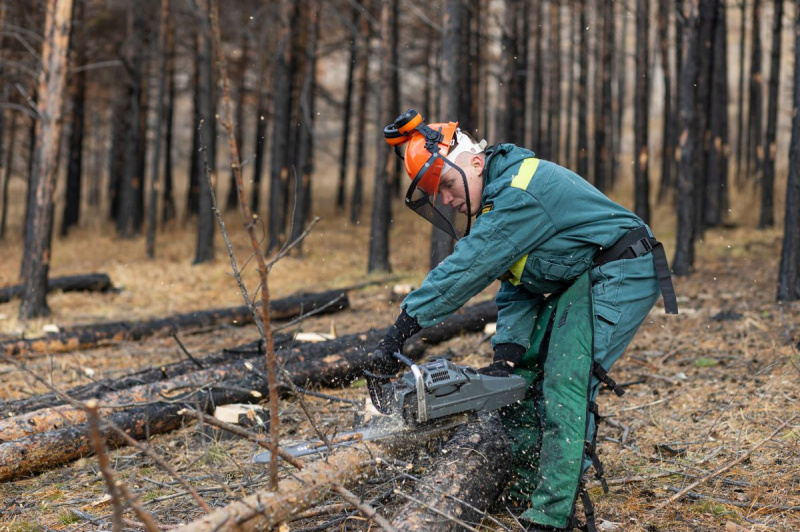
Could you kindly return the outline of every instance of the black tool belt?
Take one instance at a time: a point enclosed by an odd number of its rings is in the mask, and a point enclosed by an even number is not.
[[[663,297],[665,310],[667,314],[678,314],[678,309],[675,292],[666,255],[662,244],[654,238],[649,235],[646,227],[642,226],[625,234],[612,246],[598,252],[594,260],[593,267],[601,266],[607,263],[622,259],[632,259],[651,253],[658,278],[661,292]]]

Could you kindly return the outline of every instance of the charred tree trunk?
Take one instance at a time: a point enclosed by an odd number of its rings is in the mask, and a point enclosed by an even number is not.
[[[415,500],[401,507],[391,521],[394,527],[405,532],[444,532],[465,530],[458,521],[470,524],[480,520],[481,513],[490,507],[511,477],[511,450],[498,416],[492,416],[458,427],[442,446],[442,453],[430,469],[422,477],[411,496]]]
[[[49,315],[46,297],[51,250],[53,215],[53,194],[57,175],[61,130],[61,121],[72,15],[72,0],[48,0],[42,54],[42,67],[38,82],[38,115],[34,161],[29,184],[30,189],[24,246],[23,297],[19,312],[20,320]]]
[[[545,98],[544,85],[545,70],[544,65],[546,55],[544,51],[545,25],[536,21],[537,17],[539,21],[544,20],[546,12],[545,0],[538,0],[530,7],[530,14],[533,18],[533,29],[531,37],[534,48],[532,87],[532,116],[530,120],[532,124],[532,139],[535,152],[539,153],[541,157],[545,158],[549,156],[549,144],[546,130],[545,109],[544,102]]]
[[[659,46],[664,86],[664,103],[662,119],[663,124],[661,174],[658,195],[659,202],[664,200],[673,188],[672,172],[674,164],[674,120],[672,108],[672,78],[670,62],[670,47],[669,36],[671,0],[659,0],[658,26]]]
[[[77,328],[51,336],[35,339],[0,342],[0,350],[9,355],[28,353],[60,352],[95,347],[106,342],[133,341],[150,336],[174,334],[182,330],[207,327],[224,323],[243,325],[253,322],[252,314],[246,306],[217,309],[180,314],[171,317],[135,322],[115,322]],[[277,320],[294,318],[304,313],[315,311],[319,313],[335,312],[350,306],[345,292],[339,291],[332,291],[316,294],[303,294],[274,301],[270,305],[271,318]]]
[[[746,177],[750,180],[761,171],[761,159],[763,116],[763,92],[761,67],[762,61],[761,26],[761,0],[754,0],[753,5],[751,44],[748,115],[747,140],[745,163]]]
[[[502,36],[502,52],[501,85],[503,94],[498,100],[496,131],[504,141],[520,145],[524,144],[526,113],[525,101],[527,57],[525,44],[528,33],[519,29],[524,26],[523,7],[521,0],[505,0],[505,20]],[[461,24],[463,9],[460,2],[449,2],[445,14],[445,30],[442,35],[441,52],[443,82],[447,83],[447,70],[452,63],[456,62],[460,52],[458,42],[452,42],[453,36],[446,33],[458,31]],[[442,115],[449,120],[455,120],[458,115],[449,115],[446,106],[441,108]],[[449,86],[451,91],[457,90],[458,84]],[[444,101],[448,98],[446,89],[443,93]],[[458,110],[457,105],[449,111]]]
[[[550,3],[550,46],[551,54],[549,73],[549,82],[550,86],[548,110],[548,135],[551,161],[564,162],[560,157],[560,137],[561,133],[560,122],[562,113],[561,82],[562,71],[561,62],[561,46],[560,17],[561,2],[555,1]],[[608,70],[609,79],[604,81],[608,81],[608,94],[610,98],[610,69]],[[610,114],[610,102],[609,100],[606,113]],[[608,3],[608,4],[613,11],[613,3]],[[524,29],[521,33],[525,34]]]
[[[143,4],[137,2],[130,4],[129,16],[133,18],[132,27],[126,44],[127,50],[127,62],[129,66],[125,118],[125,132],[120,186],[118,190],[119,204],[116,220],[118,235],[123,238],[131,238],[140,230],[142,215],[140,211],[139,196],[143,186],[143,175],[140,171],[140,159],[143,154],[141,145],[144,141],[141,126],[144,111],[143,106],[144,36],[145,28]]]
[[[464,10],[461,0],[450,0],[444,4],[444,12],[441,48],[441,65],[440,69],[442,77],[439,107],[443,121],[455,120],[460,116],[459,95],[465,88],[462,83],[461,76],[463,69],[459,61],[469,59],[460,49],[460,39]],[[429,268],[433,269],[448,256],[452,253],[454,246],[453,238],[439,228],[433,226],[431,230],[431,243]],[[451,222],[455,222],[455,212],[441,204],[441,195],[436,198],[437,207],[448,217]],[[513,92],[507,104],[512,108],[517,104]],[[512,56],[518,55],[513,51]]]
[[[649,223],[650,219],[649,192],[649,157],[648,146],[649,102],[648,44],[649,28],[649,0],[638,0],[637,4],[636,27],[636,62],[635,105],[634,133],[635,139],[634,152],[636,157],[635,162],[635,193],[635,204],[634,211],[645,223]]]
[[[214,83],[212,49],[208,16],[208,7],[205,0],[200,2],[198,32],[198,51],[197,60],[199,80],[198,91],[198,101],[200,108],[200,122],[197,126],[201,133],[200,137],[201,147],[195,155],[198,159],[198,167],[202,170],[198,185],[198,226],[194,264],[200,264],[214,260],[214,239],[216,223],[211,201],[212,187],[211,177],[216,175],[216,102],[214,96]]]
[[[356,152],[354,178],[350,207],[350,219],[353,224],[359,223],[363,206],[364,182],[364,176],[367,172],[366,163],[366,149],[367,149],[365,132],[367,117],[366,113],[368,105],[370,80],[369,79],[369,51],[371,35],[371,29],[365,9],[361,9],[359,21],[360,32],[359,41],[359,49],[358,100],[360,104],[357,111],[356,126]]]
[[[168,23],[167,46],[167,55],[168,59],[166,79],[167,85],[167,95],[166,106],[164,110],[165,129],[164,142],[164,183],[162,197],[162,209],[161,218],[163,223],[176,218],[176,211],[174,199],[173,162],[172,156],[173,124],[175,101],[175,33],[174,22],[170,19]]]
[[[344,99],[343,121],[342,128],[338,183],[337,186],[336,207],[339,212],[344,211],[345,204],[349,148],[352,106],[354,86],[355,68],[358,59],[359,41],[358,26],[359,10],[352,8],[352,21],[350,49],[350,58],[347,69]]]
[[[762,153],[764,158],[763,169],[763,176],[761,185],[761,209],[758,227],[762,229],[774,226],[774,200],[777,121],[779,98],[778,90],[780,78],[781,44],[783,0],[775,0],[772,33],[772,42],[767,117],[767,126]]]
[[[616,44],[616,29],[611,38],[610,44],[615,47],[612,51],[612,59],[614,63],[616,90],[612,105],[611,147],[611,163],[610,186],[614,187],[619,176],[619,168],[622,163],[623,127],[623,111],[626,105],[626,85],[627,73],[626,62],[628,19],[625,6],[623,4],[623,17],[620,23],[620,31],[619,44]]]
[[[299,146],[296,166],[299,174],[295,180],[295,186],[294,203],[289,241],[293,242],[299,240],[311,211],[311,181],[314,164],[313,149],[313,132],[315,111],[314,98],[316,83],[316,55],[319,27],[320,5],[318,0],[310,0],[307,16],[308,32],[308,42],[305,52],[305,66],[302,77],[302,85],[299,101]],[[298,255],[303,256],[303,245],[301,240],[292,250]]]
[[[81,195],[82,161],[86,88],[86,69],[81,69],[73,74],[71,84],[72,113],[67,172],[67,181],[64,208],[60,230],[60,236],[66,236],[70,228],[77,225],[80,217]],[[78,29],[73,31],[74,65],[83,66],[86,62],[86,33],[83,28],[85,23],[84,18],[84,2],[79,1],[75,4],[73,15],[74,19],[73,24]]]
[[[578,53],[579,61],[578,94],[578,124],[577,139],[578,145],[577,166],[578,174],[588,180],[588,134],[587,130],[588,100],[587,88],[588,50],[586,24],[586,0],[577,0],[578,17],[580,22],[580,30],[579,49]]]
[[[289,174],[289,142],[292,130],[291,124],[292,110],[295,103],[292,99],[293,89],[293,45],[296,29],[296,4],[290,0],[281,0],[280,4],[278,46],[273,79],[273,132],[270,177],[269,220],[269,238],[267,249],[269,251],[279,246],[284,232],[286,219],[285,200]]]
[[[151,160],[151,172],[146,245],[148,257],[155,258],[155,240],[156,234],[159,180],[159,167],[162,138],[162,125],[165,105],[164,101],[166,89],[167,69],[167,59],[168,49],[167,40],[169,12],[169,0],[162,0],[159,31],[157,43],[153,48],[159,56],[159,82],[156,103],[156,127],[153,142],[153,150]]]
[[[723,222],[723,214],[727,209],[729,135],[728,130],[728,120],[727,43],[727,31],[725,2],[719,1],[716,5],[712,51],[711,91],[713,95],[710,99],[708,112],[710,139],[707,156],[707,172],[704,217],[704,226],[709,227],[717,227]]]
[[[201,100],[201,93],[202,87],[200,57],[202,52],[199,48],[199,34],[202,28],[198,27],[193,30],[198,33],[194,39],[193,48],[195,53],[194,60],[194,85],[193,98],[192,149],[190,156],[189,181],[188,179],[186,219],[197,214],[199,207],[199,190],[200,182],[203,178],[203,172],[202,159],[200,153],[202,132],[199,126],[203,116]]]
[[[577,27],[579,21],[573,16],[568,15],[565,20],[569,29],[569,42],[567,66],[567,97],[564,161],[564,165],[570,168],[574,168],[573,132],[575,89],[575,78],[574,74],[576,54],[576,40],[581,29]],[[570,3],[567,9],[574,8],[574,4]]]
[[[741,29],[739,47],[739,72],[738,95],[738,107],[736,131],[737,140],[736,161],[737,166],[736,175],[736,184],[741,186],[742,180],[742,159],[745,148],[745,140],[746,133],[744,127],[744,115],[745,111],[744,104],[745,82],[745,54],[746,26],[746,0],[740,0],[740,13]]]
[[[47,286],[47,292],[60,291],[64,292],[71,291],[81,291],[104,292],[114,290],[111,280],[107,274],[85,274],[80,275],[57,277],[48,279]],[[24,290],[24,284],[8,286],[0,288],[0,303],[7,302],[14,298],[22,297]]]
[[[239,148],[239,153],[245,153],[244,142],[245,104],[247,93],[247,76],[249,61],[249,48],[248,27],[247,20],[249,15],[247,11],[243,9],[240,27],[240,35],[241,45],[240,56],[236,64],[236,81],[238,85],[236,93],[236,104],[235,135]],[[225,209],[228,211],[236,210],[238,206],[238,194],[234,170],[232,168],[229,179],[229,186],[225,204]]]
[[[11,122],[9,128],[8,141],[7,148],[5,152],[5,162],[3,168],[2,203],[2,212],[0,215],[0,240],[5,238],[7,226],[8,208],[8,202],[9,186],[12,173],[13,157],[17,132],[17,113],[11,113]]]
[[[391,202],[391,181],[389,169],[391,164],[391,149],[381,136],[376,135],[375,183],[368,260],[368,273],[377,272],[391,272],[389,256],[389,233],[392,215]],[[387,108],[393,100],[391,68],[392,50],[388,39],[381,40],[380,93],[377,99],[376,127],[381,131],[391,111]],[[381,35],[389,35],[394,23],[395,3],[390,0],[381,0]]]
[[[613,39],[614,9],[614,2],[597,2],[597,25],[602,18],[602,29],[597,44],[597,88],[595,92],[594,121],[594,185],[597,189],[602,191],[606,189],[608,184],[606,179],[611,173],[609,152],[611,112],[611,48],[609,42]],[[637,43],[637,73],[636,86],[643,82],[647,84],[646,69],[644,79],[639,77],[638,62],[638,55],[641,51],[641,43]],[[637,8],[637,22],[639,19]]]
[[[678,219],[675,257],[671,263],[675,275],[688,275],[692,270],[694,261],[695,225],[694,167],[697,157],[695,149],[698,143],[695,121],[695,86],[697,78],[696,50],[698,38],[698,0],[684,0],[683,8],[680,40],[681,70],[679,78],[679,87],[680,113],[679,118],[680,130],[678,152],[679,167],[677,177],[677,211]]]
[[[269,109],[269,102],[266,91],[267,79],[267,60],[268,54],[266,49],[265,34],[261,33],[259,40],[258,53],[258,71],[256,124],[254,146],[254,162],[252,178],[252,188],[250,202],[251,213],[259,216],[261,200],[261,187],[264,164],[265,149],[267,142],[266,138]]]
[[[789,174],[787,182],[785,224],[781,257],[779,269],[777,300],[800,300],[800,59],[800,16],[795,16],[795,23],[794,69],[793,98],[793,114],[791,126],[792,131],[789,158]],[[800,14],[800,1],[796,1],[795,8],[797,14]]]

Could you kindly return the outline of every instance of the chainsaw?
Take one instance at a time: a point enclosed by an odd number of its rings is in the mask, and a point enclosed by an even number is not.
[[[469,366],[454,363],[444,357],[431,358],[427,363],[418,365],[399,352],[393,355],[409,367],[395,382],[386,376],[365,373],[371,400],[377,411],[385,415],[379,417],[362,429],[341,434],[328,442],[332,448],[352,445],[361,441],[377,441],[397,436],[402,432],[413,432],[418,433],[442,430],[467,422],[481,413],[496,410],[522,400],[526,394],[527,384],[523,377],[516,375],[501,377],[484,375]],[[329,451],[328,445],[318,440],[311,440],[283,449],[297,457]],[[269,462],[269,452],[262,452],[253,457],[255,462],[264,463]]]

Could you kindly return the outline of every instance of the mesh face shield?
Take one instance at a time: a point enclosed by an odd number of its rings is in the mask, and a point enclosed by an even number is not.
[[[408,188],[405,199],[406,206],[438,228],[456,240],[468,235],[471,227],[471,208],[470,195],[466,176],[462,169],[449,159],[437,153],[432,153],[429,159],[419,170]],[[435,162],[437,158],[442,160],[444,164],[455,168],[461,175],[466,197],[467,214],[466,219],[466,228],[462,234],[451,221],[454,217],[451,213],[456,213],[450,208],[442,205],[436,206],[435,197],[429,194],[417,186],[422,178]]]

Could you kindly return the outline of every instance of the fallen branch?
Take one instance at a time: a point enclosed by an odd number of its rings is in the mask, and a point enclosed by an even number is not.
[[[179,314],[174,316],[137,322],[115,322],[77,327],[71,330],[35,339],[13,340],[0,342],[0,351],[12,356],[31,353],[55,353],[95,347],[107,343],[126,341],[133,341],[152,336],[169,336],[183,330],[213,327],[224,324],[241,326],[253,323],[253,314],[247,306],[240,306]],[[273,320],[291,319],[324,306],[327,313],[342,311],[350,306],[346,292],[338,290],[310,294],[301,294],[270,302],[270,314]]]
[[[97,292],[106,292],[115,290],[109,276],[104,273],[93,273],[87,274],[56,277],[48,279],[47,292],[58,291],[67,292],[74,291]],[[0,303],[5,303],[12,299],[21,297],[24,289],[22,284],[0,287]]]

